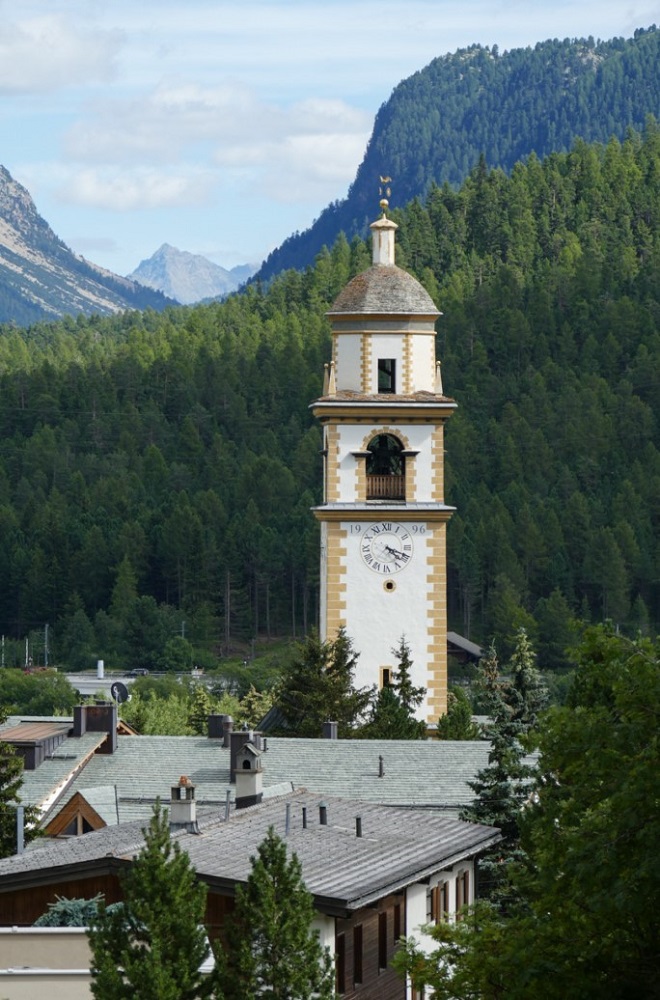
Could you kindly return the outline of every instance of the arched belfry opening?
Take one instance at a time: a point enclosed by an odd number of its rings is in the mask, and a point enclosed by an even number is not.
[[[405,501],[405,459],[403,445],[397,437],[391,434],[380,434],[371,439],[367,447],[366,473],[367,487],[367,500],[377,500],[384,499]]]

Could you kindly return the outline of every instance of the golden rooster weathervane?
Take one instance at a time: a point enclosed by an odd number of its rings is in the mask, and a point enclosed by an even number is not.
[[[393,179],[389,176],[380,176],[380,183],[379,192],[380,200],[379,204],[384,216],[389,205],[389,199],[391,195],[391,189],[389,185]]]

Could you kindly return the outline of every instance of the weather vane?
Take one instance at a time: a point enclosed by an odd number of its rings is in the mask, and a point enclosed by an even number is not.
[[[380,185],[379,190],[380,201],[379,203],[384,216],[389,204],[389,199],[391,195],[391,189],[389,185],[392,180],[391,176],[380,176]]]

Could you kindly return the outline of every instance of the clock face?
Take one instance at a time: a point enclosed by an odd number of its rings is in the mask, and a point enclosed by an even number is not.
[[[399,523],[388,521],[383,521],[364,526],[364,530],[360,534],[360,552],[365,563],[372,571],[385,575],[393,574],[405,568],[410,562],[413,556],[413,540],[409,528]]]

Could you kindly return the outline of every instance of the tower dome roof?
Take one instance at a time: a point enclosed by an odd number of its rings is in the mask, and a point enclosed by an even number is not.
[[[419,282],[411,275],[395,265],[374,264],[369,269],[353,278],[340,292],[328,314],[332,316],[339,314],[418,314],[439,316],[439,312],[430,296]]]

